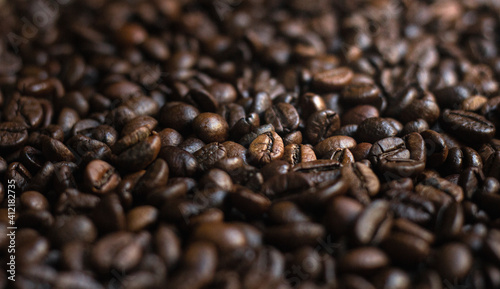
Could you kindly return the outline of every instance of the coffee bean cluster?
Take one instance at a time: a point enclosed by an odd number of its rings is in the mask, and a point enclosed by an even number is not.
[[[374,289],[500,288],[500,139],[495,128],[500,125],[500,35],[500,2],[492,0],[331,0],[178,0],[124,1],[98,0],[46,1],[0,1],[0,251],[1,268],[7,263],[8,229],[7,180],[16,182],[16,283],[9,283],[5,270],[0,270],[0,288],[125,289]]]

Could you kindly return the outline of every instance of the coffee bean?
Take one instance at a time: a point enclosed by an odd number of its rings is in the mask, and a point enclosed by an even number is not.
[[[379,111],[374,106],[368,105],[358,105],[354,107],[345,112],[342,116],[342,123],[345,125],[350,124],[354,124],[358,125],[360,124],[366,119],[374,117],[379,117]]]
[[[159,123],[166,127],[174,129],[180,132],[190,131],[193,120],[199,115],[199,110],[192,106],[184,103],[179,103],[176,105],[168,106],[166,105],[161,108],[160,112],[160,116]]]
[[[465,142],[470,142],[473,140],[483,143],[487,142],[492,139],[495,134],[495,126],[483,117],[474,113],[470,112],[454,110],[447,110],[443,112],[442,122],[445,128]]]
[[[222,142],[227,140],[229,130],[227,122],[218,114],[210,113],[200,113],[193,121],[193,129],[197,136],[202,140],[207,143],[212,142]]]
[[[282,140],[280,136],[275,132],[270,132],[263,134],[259,135],[250,145],[249,150],[249,155],[250,161],[256,164],[263,165],[267,164],[276,159],[280,159],[284,153],[284,145]]]
[[[222,159],[226,158],[227,154],[226,148],[220,143],[214,142],[204,146],[200,149],[194,153],[194,156],[198,162],[200,168],[205,171],[209,169],[214,166],[216,162]]]
[[[465,245],[458,243],[450,243],[445,245],[438,249],[434,261],[434,266],[443,277],[447,279],[454,279],[452,278],[460,279],[464,278],[468,273],[472,266],[472,256],[469,250]]]
[[[146,229],[154,224],[159,214],[156,208],[150,206],[144,205],[146,206],[140,206],[136,207],[128,212],[126,217],[127,227],[128,231],[137,232]]]
[[[306,125],[306,136],[311,142],[315,144],[333,135],[334,132],[340,128],[340,121],[339,117],[337,113],[331,110],[321,110],[313,113],[308,119]]]
[[[246,245],[246,240],[244,235],[240,229],[231,224],[220,223],[218,222],[216,223],[204,223],[199,225],[192,233],[191,238],[195,241],[207,241],[213,243],[221,252],[225,252],[237,249]]]
[[[284,149],[283,159],[285,160],[292,165],[295,165],[302,162],[307,162],[311,161],[316,160],[316,157],[313,149],[311,146],[303,145],[289,144],[291,145],[287,145]]]
[[[131,233],[127,232],[117,232],[108,235],[101,239],[94,245],[90,254],[90,258],[93,265],[103,274],[109,274],[108,272],[113,269],[118,270],[129,270],[134,267],[140,262],[143,252],[140,244],[138,238]]]
[[[88,164],[86,168],[84,177],[88,187],[90,191],[95,193],[104,194],[114,190],[120,181],[120,177],[115,171],[114,167],[107,163],[103,161],[99,160],[94,160]]]
[[[2,122],[0,125],[0,147],[8,151],[12,151],[20,147],[26,143],[28,139],[28,134],[26,125],[20,123],[14,122]]]
[[[267,123],[272,124],[275,129],[277,133],[288,133],[296,129],[299,125],[300,118],[298,113],[294,106],[290,104],[284,103],[278,103],[265,111],[264,118]]]
[[[323,156],[331,154],[331,152],[340,149],[346,148],[350,149],[355,147],[356,146],[356,142],[353,138],[345,136],[333,136],[324,140],[317,144],[314,148],[315,151],[317,156],[321,156],[320,159]]]
[[[314,223],[304,222],[299,223],[294,223],[268,228],[264,233],[264,237],[268,242],[286,250],[296,249],[302,246],[309,245],[314,245],[317,241],[317,240],[322,238],[324,234],[324,228],[320,225]]]
[[[386,192],[385,195],[388,200],[390,200],[391,211],[395,214],[395,216],[408,219],[418,224],[426,224],[434,218],[436,211],[435,207],[432,201],[424,196],[417,195],[410,191],[405,188],[395,188]]]
[[[153,135],[141,141],[127,149],[115,157],[114,162],[115,164],[122,169],[132,171],[136,171],[144,168],[152,162],[153,162],[159,152],[161,148],[161,141],[159,136]]]
[[[381,139],[394,136],[398,133],[397,129],[388,121],[382,118],[368,118],[359,124],[358,128],[356,132],[356,139],[362,142],[366,142],[373,143]]]
[[[323,72],[320,72],[314,75],[312,84],[314,88],[320,91],[324,91],[326,92],[338,90],[348,85],[351,81],[353,77],[353,71],[346,67],[341,67],[330,70],[327,70]]]
[[[373,271],[384,267],[388,265],[389,259],[385,253],[375,247],[359,247],[359,248],[352,250],[340,258],[339,263],[339,269],[345,272],[353,272],[368,273]]]
[[[370,243],[373,244],[377,244],[387,236],[390,230],[392,223],[392,217],[389,211],[390,206],[388,202],[383,200],[377,200],[368,206],[359,216],[354,226],[354,238],[359,244],[366,245]]]

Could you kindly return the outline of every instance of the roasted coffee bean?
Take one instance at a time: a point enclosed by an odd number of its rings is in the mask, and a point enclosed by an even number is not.
[[[291,223],[311,221],[309,217],[295,204],[291,202],[287,201],[282,201],[278,202],[274,202],[269,209],[269,218],[273,223],[278,225]]]
[[[230,202],[234,207],[236,209],[246,216],[253,218],[260,218],[264,214],[268,212],[271,202],[268,198],[260,194],[255,193],[252,191],[241,186],[235,193],[229,195]]]
[[[200,170],[207,170],[214,166],[216,162],[227,157],[227,152],[225,147],[221,143],[213,142],[204,146],[200,149],[194,153],[194,156],[198,162]]]
[[[114,194],[106,194],[100,201],[93,212],[93,220],[100,232],[111,232],[123,230],[126,228],[126,224],[125,213],[123,207],[120,202],[118,195]]]
[[[375,84],[369,83],[354,83],[345,87],[342,92],[341,97],[341,102],[350,105],[369,104],[374,105],[378,105],[381,101],[381,91]]]
[[[115,189],[118,185],[120,181],[119,175],[115,172],[115,168],[109,164],[103,161],[99,160],[94,160],[87,165],[84,175],[84,179],[90,191],[94,193],[104,194],[109,192]]]
[[[337,161],[333,160],[318,160],[314,161],[300,163],[293,167],[293,171],[301,173],[304,173],[307,177],[313,184],[317,184],[334,179],[337,179],[341,174],[341,170],[342,164]]]
[[[312,147],[307,145],[303,145],[292,144],[288,145],[284,148],[283,160],[284,159],[285,160],[292,165],[292,166],[302,162],[307,162],[311,161],[316,160],[316,156]]]
[[[317,144],[314,148],[316,154],[320,159],[322,156],[329,155],[334,151],[345,148],[351,149],[356,146],[356,142],[353,138],[346,136],[333,136],[324,140]]]
[[[465,196],[461,187],[452,183],[441,178],[428,178],[415,186],[415,191],[420,195],[429,199],[438,207],[450,204],[452,202],[461,202]]]
[[[139,264],[143,253],[140,242],[139,236],[135,236],[131,233],[127,232],[118,232],[109,234],[100,240],[94,245],[90,254],[90,258],[93,265],[103,274],[108,274],[112,269],[121,270],[129,270]]]
[[[314,75],[312,83],[313,87],[319,91],[328,92],[338,90],[348,85],[351,81],[354,75],[352,70],[346,67],[338,67],[340,68],[335,68],[331,70],[327,70],[322,72],[320,72]]]
[[[375,118],[368,118],[359,124],[358,128],[356,132],[356,137],[359,141],[373,143],[381,139],[394,136],[398,133],[397,129],[392,125],[392,123],[385,119],[381,118],[373,117]]]
[[[430,254],[430,246],[427,240],[422,239],[418,236],[411,234],[400,232],[393,232],[382,242],[381,246],[387,253],[391,258],[392,261],[398,264],[410,266],[422,261]]]
[[[121,169],[131,171],[137,171],[143,169],[148,165],[154,161],[160,151],[161,147],[161,141],[159,136],[153,135],[125,150],[114,158],[114,163]]]
[[[23,145],[28,141],[28,135],[27,126],[23,124],[16,122],[2,122],[0,125],[0,147],[8,151],[12,151],[19,148]]]
[[[198,115],[193,121],[192,125],[194,131],[199,138],[203,141],[207,143],[214,142],[222,142],[228,139],[229,129],[227,122],[219,115],[214,113],[210,113],[206,112]]]
[[[450,243],[439,248],[434,258],[434,262],[433,264],[438,272],[446,279],[451,279],[455,278],[460,280],[466,276],[469,272],[472,266],[472,255],[468,248],[464,245],[459,243]]]
[[[345,234],[350,231],[359,215],[363,209],[363,205],[357,201],[353,199],[343,196],[339,196],[334,198],[330,201],[326,210],[325,225],[327,229],[335,234],[341,235]]]
[[[391,210],[395,216],[408,219],[418,224],[425,224],[429,222],[434,218],[436,211],[435,207],[432,201],[424,196],[417,195],[410,191],[405,188],[393,188],[385,193],[385,197],[390,201]]]
[[[276,159],[282,158],[284,153],[284,145],[282,140],[280,136],[275,132],[269,132],[260,135],[251,142],[249,149],[249,157],[250,161],[254,163],[259,165],[263,165],[267,164]]]
[[[84,216],[67,216],[61,215],[56,218],[54,224],[51,229],[49,233],[53,242],[57,246],[61,246],[68,243],[76,241],[80,241],[88,243],[92,243],[96,238],[97,234],[95,226],[92,221],[88,218]]]
[[[388,201],[382,200],[377,200],[368,206],[359,216],[354,226],[354,238],[359,244],[366,245],[370,243],[373,244],[377,244],[383,240],[389,234],[392,223],[392,217],[389,211],[390,206]]]
[[[14,96],[10,102],[6,103],[4,110],[4,116],[7,121],[11,121],[20,123],[24,124],[30,128],[36,128],[42,124],[43,118],[43,111],[42,107],[40,103],[36,98],[32,97],[22,97]]]
[[[452,238],[456,236],[461,232],[464,221],[464,215],[462,205],[459,203],[451,203],[448,207],[442,208],[439,214],[437,221],[436,228],[436,234],[439,239],[445,239]]]
[[[494,137],[496,131],[494,125],[483,117],[477,114],[470,112],[454,110],[447,110],[443,112],[442,121],[443,125],[447,130],[465,142],[470,143],[476,142],[483,143],[487,142]]]
[[[136,207],[128,212],[126,216],[127,228],[129,231],[136,232],[146,229],[151,226],[155,223],[157,219],[159,214],[157,209],[152,206],[145,205]]]
[[[181,266],[178,274],[169,281],[169,286],[174,289],[201,288],[209,283],[213,278],[215,274],[217,265],[217,254],[215,246],[207,242],[194,242],[187,247],[183,256],[182,257]],[[197,276],[194,279],[193,276]]]
[[[264,116],[266,123],[272,124],[275,129],[277,133],[288,133],[294,130],[299,126],[300,118],[298,113],[294,106],[290,104],[286,103],[278,103],[265,111]]]
[[[314,113],[307,119],[306,128],[306,135],[308,139],[315,144],[333,135],[334,132],[340,128],[340,119],[337,113],[331,110],[322,110]]]
[[[261,190],[263,194],[269,197],[278,197],[282,196],[286,194],[288,195],[296,193],[301,191],[307,189],[312,186],[312,182],[305,174],[301,173],[293,172],[288,172],[290,173],[279,174],[269,178],[263,185]]]
[[[303,119],[307,119],[315,112],[326,110],[327,108],[326,104],[323,98],[313,93],[308,92],[303,95],[299,100],[299,106],[301,109]]]
[[[169,168],[166,161],[162,159],[158,159],[149,166],[144,174],[140,178],[137,182],[134,188],[134,192],[137,197],[141,197],[147,195],[152,190],[157,187],[161,187],[167,184],[168,180],[169,172]]]
[[[346,125],[350,124],[354,124],[358,125],[360,124],[365,120],[369,118],[375,118],[379,117],[379,111],[374,107],[370,105],[359,105],[345,112],[342,116],[342,124]]]
[[[447,159],[448,153],[448,148],[445,141],[442,136],[438,133],[434,131],[430,130],[426,130],[419,133],[425,141],[427,158],[426,159],[426,167],[439,167]]]
[[[339,263],[339,269],[345,272],[358,272],[364,274],[369,273],[386,266],[389,264],[389,259],[386,254],[382,251],[375,247],[360,247],[350,251],[340,258]]]
[[[296,249],[302,246],[311,245],[311,246],[316,244],[317,240],[323,238],[324,234],[325,234],[324,229],[321,225],[307,222],[301,222],[299,223],[292,223],[274,227],[267,228],[264,234],[264,239],[268,241],[268,242],[286,250]]]
[[[180,132],[190,131],[193,120],[199,115],[199,110],[192,106],[184,103],[178,103],[175,105],[168,106],[164,105],[160,111],[160,116],[159,123],[166,127],[174,129]]]
[[[370,197],[375,196],[379,191],[380,187],[380,183],[376,175],[370,168],[365,165],[361,163],[354,163],[351,165],[346,165],[341,169],[341,173],[344,178],[347,178],[350,185],[349,194],[351,195],[362,203],[365,204],[369,203]]]
[[[429,129],[429,125],[428,124],[425,120],[421,119],[417,119],[406,123],[401,133],[401,135],[406,135],[410,133],[415,132],[419,133]]]

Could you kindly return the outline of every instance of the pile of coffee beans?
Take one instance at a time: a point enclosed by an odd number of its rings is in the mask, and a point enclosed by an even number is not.
[[[500,1],[493,0],[122,0],[20,0],[0,2],[0,288],[125,289],[403,289],[500,288],[500,137],[500,33]],[[6,264],[15,256],[15,283]],[[9,234],[15,232],[14,246]]]

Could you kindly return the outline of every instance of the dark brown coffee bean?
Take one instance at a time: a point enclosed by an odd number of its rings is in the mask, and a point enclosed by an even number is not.
[[[366,142],[373,143],[381,139],[397,135],[398,131],[390,122],[385,119],[381,118],[368,118],[359,124],[358,128],[356,132],[356,139],[362,142]]]
[[[194,153],[194,156],[198,162],[200,169],[204,171],[209,169],[213,167],[216,162],[227,157],[227,152],[225,147],[221,143],[213,142],[204,146],[200,149]]]
[[[79,215],[73,216],[65,216],[63,215],[56,218],[54,224],[51,229],[49,233],[53,242],[55,246],[61,246],[67,243],[76,241],[80,241],[88,243],[91,243],[96,240],[97,234],[95,226],[92,221],[88,218],[84,216]]]
[[[461,202],[464,197],[463,191],[461,187],[452,183],[441,178],[429,178],[416,185],[415,189],[418,194],[429,199],[438,207],[449,204],[452,202]]]
[[[40,103],[36,98],[30,97],[18,97],[14,96],[9,103],[6,104],[4,108],[5,118],[8,121],[18,122],[19,123],[24,124],[30,128],[35,128],[39,127],[42,123],[43,119],[43,111],[42,107]]]
[[[338,149],[342,149],[346,148],[351,149],[356,146],[356,142],[353,138],[346,136],[333,136],[324,140],[317,144],[314,148],[316,154],[320,159],[322,156],[329,155]]]
[[[99,160],[94,160],[87,165],[85,172],[84,179],[90,191],[94,193],[103,194],[110,192],[116,188],[121,180],[119,175],[115,172],[115,168],[109,164],[103,161]]]
[[[36,191],[26,191],[21,195],[20,199],[22,207],[26,209],[37,210],[45,210],[49,209],[49,203],[45,196],[40,193]]]
[[[424,196],[417,195],[407,189],[413,189],[413,187],[404,187],[402,188],[393,188],[385,193],[386,198],[390,201],[391,210],[395,216],[408,219],[418,224],[425,224],[432,220],[437,212],[433,203],[433,202]]]
[[[426,155],[427,153],[426,166],[429,167],[439,167],[447,159],[448,153],[448,148],[444,139],[440,134],[434,131],[430,130],[425,130],[420,133],[425,142],[426,146]]]
[[[169,281],[169,286],[173,289],[201,288],[209,283],[213,278],[215,274],[217,266],[217,252],[215,246],[207,242],[194,242],[187,247],[182,257],[181,266],[178,274]],[[197,276],[194,279],[193,276]]]
[[[246,240],[244,235],[242,231],[237,227],[232,224],[228,223],[215,222],[213,223],[203,223],[196,227],[193,232],[191,236],[193,241],[205,241],[213,243],[221,252],[226,252],[240,248],[246,245]]]
[[[153,135],[127,149],[115,157],[114,163],[121,169],[131,171],[137,171],[143,169],[148,165],[154,161],[160,151],[161,147],[161,141],[159,136]]]
[[[139,264],[141,258],[143,254],[139,238],[128,232],[117,232],[108,235],[101,239],[93,246],[90,257],[93,265],[103,274],[108,274],[112,269],[119,270],[129,270]]]
[[[374,106],[368,105],[358,105],[343,113],[342,118],[342,124],[346,125],[350,124],[354,124],[358,125],[360,124],[366,119],[374,117],[379,117],[379,111]]]
[[[307,162],[316,160],[316,156],[312,147],[307,145],[303,145],[289,144],[291,145],[287,145],[284,149],[283,159],[285,160],[292,165],[292,166],[302,162]]]
[[[347,178],[350,185],[349,194],[351,195],[362,203],[367,204],[372,196],[378,194],[380,187],[380,183],[376,175],[370,168],[365,165],[361,163],[352,163],[354,164],[345,166],[341,169],[341,173],[344,178]]]
[[[298,113],[294,106],[290,104],[286,103],[279,103],[274,105],[265,111],[264,115],[265,123],[272,124],[275,129],[277,133],[288,133],[296,129],[299,125],[300,118]]]
[[[383,240],[389,234],[392,223],[392,217],[389,211],[390,206],[388,201],[378,200],[370,204],[359,216],[354,226],[354,238],[359,244],[366,245],[370,243],[373,244],[377,244]]]
[[[199,138],[205,142],[209,143],[212,142],[222,142],[228,139],[229,129],[227,122],[219,115],[214,113],[206,113],[202,113],[195,118],[192,125],[194,131]]]
[[[304,222],[299,223],[292,223],[284,225],[267,228],[264,233],[264,237],[268,242],[285,250],[292,250],[307,245],[314,246],[324,235],[324,228],[320,225],[314,223]]]
[[[136,207],[128,212],[126,216],[127,228],[129,231],[136,232],[146,229],[151,226],[155,223],[157,219],[159,214],[157,209],[152,206],[145,205]]]
[[[259,135],[250,145],[249,150],[249,157],[250,161],[256,164],[263,165],[267,164],[274,160],[282,158],[284,151],[284,145],[282,140],[280,136],[275,132],[270,132],[263,134]]]
[[[340,119],[337,113],[331,110],[323,110],[312,113],[308,119],[306,125],[306,136],[311,142],[315,144],[333,135],[334,132],[340,128]]]
[[[118,41],[123,44],[126,45],[137,45],[142,43],[146,40],[148,36],[146,31],[143,27],[138,24],[131,23],[129,24],[125,24],[125,25],[121,27],[116,36]]]
[[[126,228],[126,222],[124,210],[119,198],[117,194],[108,194],[103,197],[95,208],[93,212],[93,220],[100,232],[111,232],[123,230]]]
[[[469,272],[472,266],[473,260],[472,255],[469,250],[465,245],[458,243],[450,243],[439,248],[434,259],[434,265],[443,278],[451,280],[456,279],[461,279],[465,277]]]
[[[139,198],[146,196],[155,188],[164,186],[167,184],[169,175],[169,168],[166,161],[162,159],[156,159],[147,169],[145,173],[140,178],[135,185],[134,190],[135,195]]]
[[[477,114],[470,112],[454,110],[447,110],[443,112],[442,120],[444,127],[450,132],[465,142],[471,143],[473,141],[483,143],[487,142],[493,138],[496,130],[494,125],[483,117]]]
[[[291,223],[302,222],[306,222],[311,221],[309,216],[308,216],[295,204],[291,202],[287,201],[282,201],[280,202],[274,202],[269,209],[269,218],[273,223],[278,225]]]
[[[323,71],[318,73],[313,76],[313,87],[319,91],[328,92],[338,90],[348,85],[351,81],[354,75],[352,70],[346,67],[341,67],[330,70]]]
[[[2,122],[0,125],[0,147],[8,151],[12,151],[19,148],[27,142],[28,138],[27,126],[23,124],[16,122]]]
[[[199,115],[199,111],[194,107],[190,105],[183,103],[177,103],[176,105],[166,106],[168,105],[163,106],[160,111],[160,116],[159,123],[165,127],[174,129],[182,133],[185,132],[190,131],[193,120]]]
[[[386,254],[382,251],[375,247],[361,247],[350,251],[339,259],[339,269],[345,272],[358,272],[363,274],[373,272],[373,271],[384,267],[389,264],[389,259]]]

